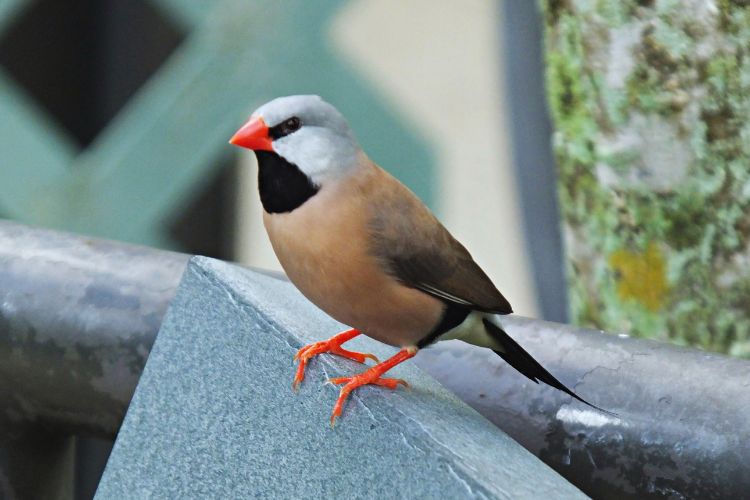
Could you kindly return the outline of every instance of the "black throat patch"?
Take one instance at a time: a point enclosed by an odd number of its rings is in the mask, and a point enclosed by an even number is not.
[[[293,211],[318,192],[319,188],[295,165],[289,162],[274,152],[259,150],[255,152],[259,164],[258,181],[259,193],[264,210],[269,213],[285,213]]]

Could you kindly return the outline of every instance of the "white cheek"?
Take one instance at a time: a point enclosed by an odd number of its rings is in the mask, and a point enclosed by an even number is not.
[[[290,134],[290,136],[279,139],[274,142],[274,150],[288,161],[296,165],[302,171],[309,176],[316,174],[325,169],[327,165],[331,162],[330,148],[326,148],[326,144],[315,138],[310,138],[296,137]]]
[[[294,164],[315,182],[320,181],[330,175],[336,175],[356,165],[357,147],[348,141],[300,130],[299,132],[274,141],[274,150],[288,161]]]

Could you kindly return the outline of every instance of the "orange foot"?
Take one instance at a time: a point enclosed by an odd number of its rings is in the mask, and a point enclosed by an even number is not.
[[[294,361],[299,360],[299,364],[296,373],[292,386],[296,390],[304,379],[306,365],[309,359],[319,354],[328,352],[351,359],[358,362],[363,363],[369,358],[379,363],[379,359],[372,354],[349,351],[342,348],[340,345],[362,333],[356,329],[351,329],[337,335],[326,341],[320,341],[306,346],[300,349],[294,357]]]
[[[342,413],[343,406],[349,394],[355,389],[364,385],[376,385],[392,389],[396,389],[400,383],[408,388],[408,384],[402,379],[388,378],[380,378],[384,373],[398,364],[415,356],[417,351],[417,347],[409,347],[401,350],[394,356],[385,361],[374,366],[361,374],[351,377],[341,377],[329,379],[329,382],[336,384],[346,384],[340,389],[340,394],[334,407],[330,420],[332,428],[335,424],[336,420]]]

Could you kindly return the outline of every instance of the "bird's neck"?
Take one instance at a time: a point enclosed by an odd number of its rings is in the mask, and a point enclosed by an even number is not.
[[[265,151],[255,151],[259,166],[258,177],[258,186],[261,200],[264,210],[269,213],[288,213],[299,207],[319,191],[319,186],[315,185],[296,165],[286,160],[275,152]]]

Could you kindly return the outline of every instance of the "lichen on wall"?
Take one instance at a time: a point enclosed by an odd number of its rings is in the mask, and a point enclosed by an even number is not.
[[[548,99],[555,129],[553,144],[557,162],[571,301],[571,318],[578,324],[692,345],[750,358],[750,2],[725,0],[546,0],[541,3],[544,16]]]

